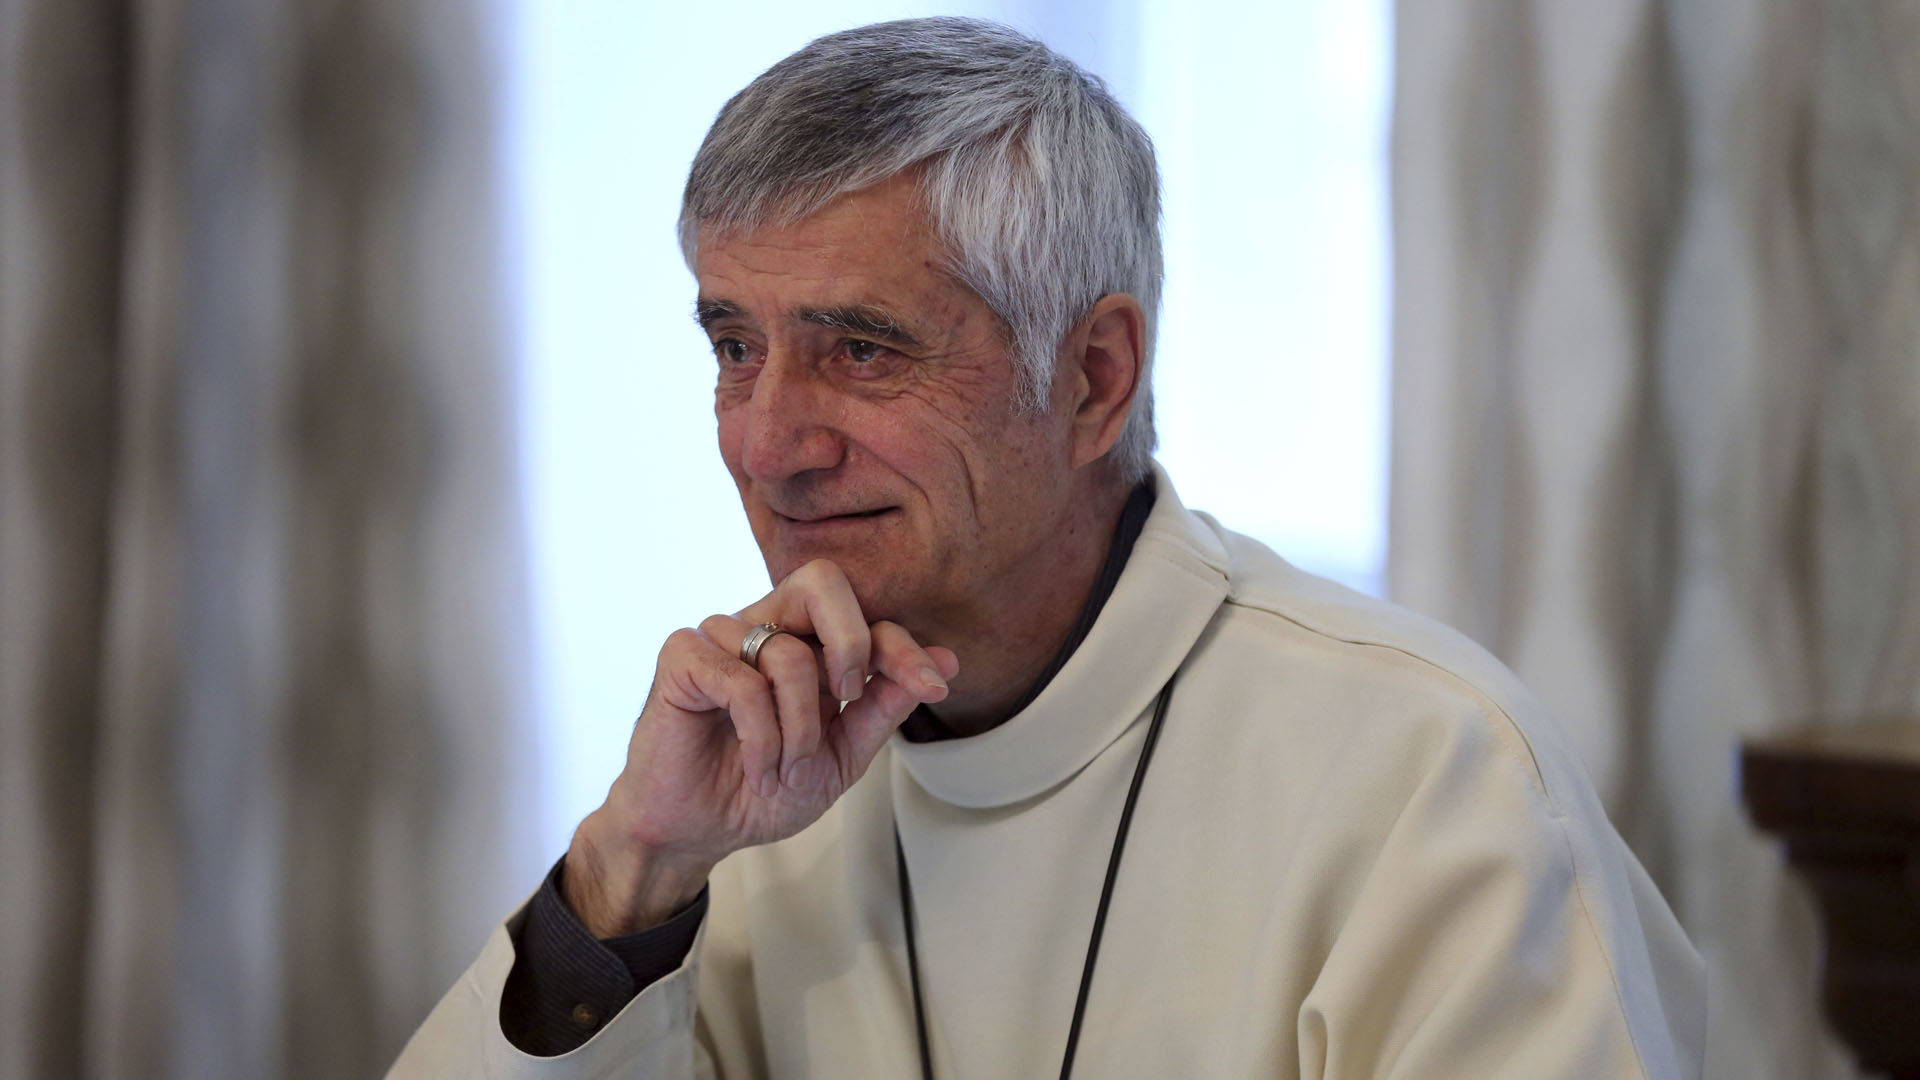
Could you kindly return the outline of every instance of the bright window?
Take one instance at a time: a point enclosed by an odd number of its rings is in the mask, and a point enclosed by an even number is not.
[[[764,68],[818,34],[876,20],[939,13],[994,17],[1037,34],[1105,78],[1154,137],[1163,169],[1167,282],[1155,380],[1163,460],[1183,498],[1307,568],[1377,593],[1384,558],[1387,377],[1386,117],[1390,19],[1386,0],[1232,3],[1209,0],[962,4],[737,0],[723,8],[608,0],[522,1],[514,7],[511,161],[518,242],[525,484],[530,537],[548,848],[556,855],[617,772],[661,642],[675,628],[745,604],[766,590],[765,574],[714,444],[709,353],[688,315],[693,289],[672,234],[686,169],[707,125],[724,101]]]

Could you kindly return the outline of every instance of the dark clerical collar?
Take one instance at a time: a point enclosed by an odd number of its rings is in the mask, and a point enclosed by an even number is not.
[[[1104,563],[1094,583],[1080,617],[1066,640],[1035,681],[1010,709],[1008,716],[1017,714],[1033,702],[1064,666],[1087,636],[1116,585],[1155,502],[1154,484],[1150,477],[1141,481],[1132,491],[1123,508]],[[903,722],[900,731],[908,741],[919,743],[933,742],[960,737],[925,706],[920,706]]]

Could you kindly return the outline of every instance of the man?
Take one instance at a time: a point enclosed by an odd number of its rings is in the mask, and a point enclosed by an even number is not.
[[[1149,381],[1160,280],[1157,180],[1149,140],[1097,82],[1040,44],[994,24],[942,18],[869,27],[820,39],[755,79],[715,120],[688,179],[680,232],[716,360],[719,443],[776,586],[759,602],[667,640],[622,773],[533,900],[506,922],[408,1045],[395,1075],[758,1077],[1678,1077],[1699,1075],[1704,1022],[1702,968],[1665,906],[1607,822],[1573,755],[1504,668],[1455,633],[1307,575],[1184,506],[1154,463]],[[1255,311],[1222,311],[1218,351],[1190,342],[1181,362],[1209,364],[1230,393],[1237,365],[1259,363],[1265,339]]]

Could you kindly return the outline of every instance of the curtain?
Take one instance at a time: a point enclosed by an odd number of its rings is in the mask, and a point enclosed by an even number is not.
[[[484,940],[489,925],[534,883],[532,761],[512,386],[505,349],[494,14],[449,0],[0,0],[0,912],[0,1076],[375,1076]]]
[[[1818,940],[1810,899],[1740,810],[1735,759],[1740,738],[1791,725],[1914,710],[1920,684],[1920,242],[1920,7],[1900,0],[1589,0],[1402,0],[1397,9],[1393,142],[1395,290],[1390,589],[1397,599],[1465,628],[1515,667],[1570,726],[1613,814],[1710,962],[1709,1075],[1790,1080],[1855,1074],[1821,1023],[1816,982]]]

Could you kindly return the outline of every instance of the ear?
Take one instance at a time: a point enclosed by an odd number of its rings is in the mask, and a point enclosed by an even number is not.
[[[1098,300],[1087,317],[1066,340],[1066,355],[1059,357],[1059,365],[1069,377],[1071,417],[1071,463],[1075,469],[1105,456],[1119,440],[1139,385],[1145,350],[1145,317],[1140,303],[1128,294],[1110,294]]]

